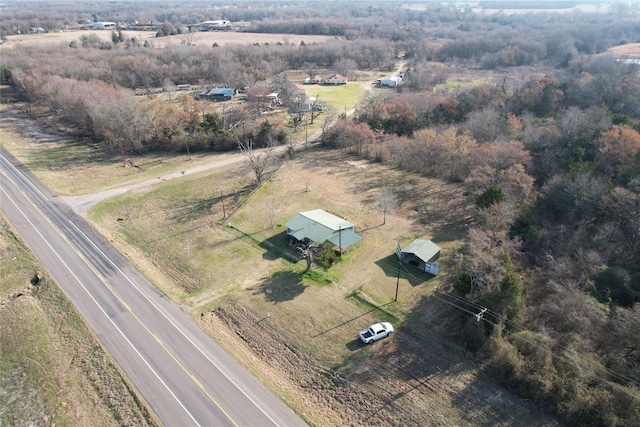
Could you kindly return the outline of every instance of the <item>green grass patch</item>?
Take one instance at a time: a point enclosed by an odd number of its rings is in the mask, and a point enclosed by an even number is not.
[[[205,290],[221,289],[237,279],[235,266],[250,263],[253,258],[264,252],[267,244],[263,241],[271,235],[260,231],[253,232],[245,227],[241,227],[222,219],[222,201],[219,188],[225,188],[224,195],[225,208],[230,212],[245,198],[249,190],[250,178],[235,170],[223,170],[208,175],[191,176],[159,183],[154,186],[129,192],[97,204],[89,212],[90,218],[108,229],[126,244],[134,247],[151,263],[162,266],[166,283],[156,283],[166,292],[179,298],[193,297]],[[267,250],[279,256],[273,247]]]
[[[301,275],[306,284],[310,282],[320,286],[329,286],[335,283],[334,279],[331,274],[323,269],[314,269],[309,271],[306,271]]]
[[[443,90],[448,92],[457,91],[464,88],[472,88],[481,85],[490,85],[493,83],[486,79],[477,79],[469,81],[447,81],[446,83],[438,85],[433,88],[433,92],[442,92]]]
[[[374,302],[362,289],[358,289],[350,294],[349,298],[355,301],[358,305],[362,306],[370,311],[372,310],[376,315],[375,317],[380,321],[396,321],[399,319],[397,315],[389,309],[389,305],[380,305]]]

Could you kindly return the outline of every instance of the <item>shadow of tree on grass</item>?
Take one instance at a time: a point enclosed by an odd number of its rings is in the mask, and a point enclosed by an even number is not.
[[[264,280],[259,289],[254,292],[254,294],[264,294],[266,301],[278,303],[295,299],[299,295],[303,293],[306,287],[302,282],[301,277],[299,274],[289,271],[282,271],[284,272],[279,272]]]
[[[177,207],[175,212],[171,219],[176,222],[180,223],[190,221],[194,221],[206,216],[211,215],[211,207],[214,203],[218,203],[220,199],[219,195],[218,197],[205,198],[192,203],[185,204]]]
[[[264,240],[260,243],[260,246],[267,251],[262,257],[266,259],[276,259],[281,257],[293,263],[296,263],[302,259],[300,253],[289,248],[289,238],[284,230],[283,231],[272,236]]]

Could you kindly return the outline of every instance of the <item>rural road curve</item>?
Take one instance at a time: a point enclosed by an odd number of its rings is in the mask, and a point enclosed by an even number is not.
[[[193,321],[185,309],[168,300],[116,250],[60,198],[54,194],[14,158],[0,148],[0,208],[37,257],[41,260],[52,276],[162,422],[168,426],[305,426],[305,422],[238,364]]]

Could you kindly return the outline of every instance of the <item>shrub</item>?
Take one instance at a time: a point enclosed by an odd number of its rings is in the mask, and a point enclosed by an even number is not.
[[[318,257],[315,258],[315,262],[320,266],[326,269],[331,267],[335,263],[339,260],[339,255],[335,250],[333,244],[327,241],[325,241],[321,246],[321,251]]]
[[[503,192],[499,187],[494,186],[490,186],[477,198],[475,203],[478,208],[485,209],[490,207],[491,205],[503,202],[505,200],[505,196]]]

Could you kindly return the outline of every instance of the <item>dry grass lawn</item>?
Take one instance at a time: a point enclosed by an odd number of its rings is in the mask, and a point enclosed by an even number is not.
[[[491,383],[463,351],[443,338],[450,316],[433,292],[450,278],[452,271],[446,268],[472,217],[472,202],[460,187],[397,171],[335,151],[315,148],[282,163],[259,190],[251,194],[252,175],[237,165],[136,190],[100,204],[91,211],[91,219],[113,240],[169,295],[192,308],[193,317],[215,338],[313,425],[476,425],[555,425],[555,421]],[[317,268],[315,280],[304,273],[304,261],[296,262],[287,252],[284,223],[299,211],[322,208],[351,220],[364,239],[327,272]],[[414,238],[430,238],[443,247],[442,274],[436,278],[402,265],[398,282],[398,265],[393,253],[399,239],[405,245]],[[399,329],[392,339],[364,349],[356,339],[357,332],[375,320],[390,320]],[[386,224],[375,203],[382,189],[391,188],[398,197],[400,207],[387,215]],[[369,413],[370,401],[383,402],[374,414]],[[219,189],[223,189],[225,210],[231,217],[224,219]],[[399,301],[394,302],[395,284],[399,284]],[[126,215],[127,221],[117,221],[117,217]]]
[[[606,51],[620,57],[635,58],[640,58],[640,43],[630,43],[625,45],[615,46]]]

